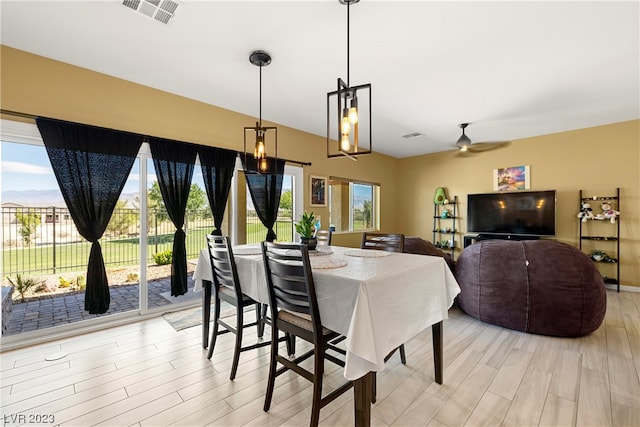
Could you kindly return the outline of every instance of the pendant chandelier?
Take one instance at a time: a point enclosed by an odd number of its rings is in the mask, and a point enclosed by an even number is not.
[[[259,120],[254,127],[244,127],[244,146],[245,166],[247,157],[252,155],[256,162],[256,166],[255,170],[245,170],[249,173],[255,173],[268,174],[275,166],[275,159],[277,159],[277,127],[273,126],[262,126],[262,67],[269,65],[271,62],[271,58],[269,54],[261,50],[257,50],[251,53],[249,59],[252,64],[258,66],[260,71],[259,78]],[[251,146],[247,151],[247,135],[249,135],[249,141],[254,140],[253,151],[251,154]],[[270,150],[274,155],[268,155],[267,147],[272,147]],[[272,136],[269,141],[267,136]]]
[[[350,85],[349,51],[350,45],[350,5],[359,2],[359,0],[337,0],[341,4],[347,6],[347,69],[346,82],[339,78],[337,80],[337,90],[327,93],[327,158],[347,156],[355,160],[358,155],[372,153],[371,124],[371,84]]]

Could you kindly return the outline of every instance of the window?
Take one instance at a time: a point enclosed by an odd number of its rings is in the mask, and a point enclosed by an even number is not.
[[[164,227],[160,216],[148,208],[147,198],[138,195],[150,192],[155,175],[148,145],[143,145],[114,211],[112,220],[101,240],[102,250],[110,286],[111,304],[108,315],[88,315],[83,312],[82,291],[91,244],[80,236],[68,212],[37,127],[33,124],[1,120],[0,146],[2,205],[2,247],[1,256],[4,283],[7,277],[17,280],[17,275],[40,282],[46,280],[46,286],[32,286],[26,294],[27,301],[32,298],[38,299],[38,308],[17,301],[9,318],[2,321],[9,329],[3,333],[3,341],[20,342],[22,332],[34,333],[29,338],[49,337],[52,333],[78,331],[78,321],[86,321],[88,326],[111,321],[110,317],[164,312],[189,305],[199,305],[200,296],[177,299],[170,296],[170,265],[157,265],[153,255],[172,247],[173,227]],[[189,258],[196,260],[204,243],[204,235],[213,228],[199,165],[194,169],[193,186],[200,189],[197,203],[191,203],[185,224]],[[55,312],[54,321],[41,320]],[[39,292],[45,292],[48,298],[41,298]],[[57,306],[63,306],[67,309],[60,312]],[[24,314],[30,312],[28,322]]]
[[[266,234],[266,228],[257,220],[249,192],[245,179],[240,158],[236,162],[236,172],[233,178],[231,192],[229,197],[230,207],[225,215],[231,222],[232,244],[249,244],[263,241]],[[303,210],[303,197],[302,192],[303,172],[302,167],[286,164],[284,172],[281,202],[275,229],[277,236],[277,241],[293,241],[293,223],[301,214]]]
[[[380,185],[375,183],[370,183],[342,178],[330,177],[329,182],[329,216],[330,226],[335,227],[335,232],[346,231],[358,231],[379,229],[379,197]]]
[[[50,288],[38,287],[41,292],[49,292],[48,298],[39,300],[39,309],[29,311],[37,317],[51,313],[68,291],[83,282],[91,245],[79,235],[63,200],[38,129],[34,124],[0,120],[0,146],[2,205],[2,224],[1,255],[3,281],[18,274],[25,278],[45,279],[57,289],[53,295]],[[23,322],[27,304],[15,303],[11,320],[3,325],[20,325],[2,338],[19,342],[21,332],[33,332],[32,338],[49,337],[53,332],[43,328],[56,327],[54,333],[78,330],[77,321],[87,320],[89,326],[110,321],[111,315],[130,315],[160,313],[180,307],[199,304],[200,295],[194,294],[178,299],[170,297],[170,266],[157,263],[154,255],[171,250],[175,228],[156,205],[159,200],[151,198],[155,173],[148,144],[143,144],[101,243],[112,295],[109,316],[67,316],[38,327],[37,318]],[[194,170],[190,199],[185,224],[188,257],[195,261],[205,244],[204,236],[214,228],[205,193],[201,169],[198,163]],[[291,240],[293,236],[293,218],[298,218],[303,209],[303,168],[286,164],[281,207],[277,230],[279,240]],[[247,190],[241,173],[236,173],[222,230],[238,243],[245,243],[247,236]],[[73,309],[82,314],[82,299],[73,293]],[[26,298],[38,298],[33,286]],[[265,230],[253,234],[264,236]],[[242,169],[238,158],[237,169]]]
[[[293,241],[293,185],[294,177],[290,175],[284,174],[283,180],[282,190],[277,220],[274,226],[274,230],[277,236],[277,241],[285,242],[289,242]],[[249,244],[259,243],[265,239],[267,230],[258,217],[247,187],[246,192],[246,231],[245,242]]]
[[[54,221],[54,215],[52,214],[46,214],[46,222],[49,223],[53,223]],[[56,223],[59,222],[59,215],[55,215],[55,221]]]

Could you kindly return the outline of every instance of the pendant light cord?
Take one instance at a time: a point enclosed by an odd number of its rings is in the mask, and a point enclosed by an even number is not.
[[[260,65],[259,68],[259,126],[261,129],[262,125],[262,119],[261,121],[262,109],[261,107],[262,103],[262,65]]]
[[[350,34],[350,3],[351,2],[347,3],[347,85],[350,89]]]

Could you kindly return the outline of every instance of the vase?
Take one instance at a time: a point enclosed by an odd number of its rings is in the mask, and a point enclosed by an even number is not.
[[[300,242],[307,245],[309,250],[315,250],[317,245],[317,239],[314,237],[309,238],[301,237]]]

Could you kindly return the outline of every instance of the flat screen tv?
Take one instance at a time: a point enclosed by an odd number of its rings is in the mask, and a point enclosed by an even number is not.
[[[521,191],[479,194],[469,194],[467,200],[467,232],[473,233],[522,236],[556,236],[556,191],[551,189],[546,191]]]

